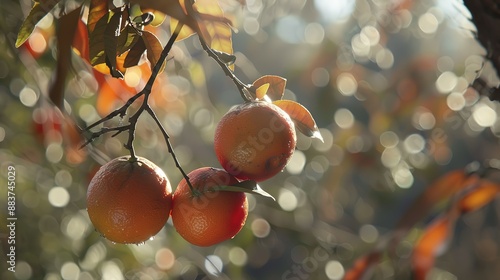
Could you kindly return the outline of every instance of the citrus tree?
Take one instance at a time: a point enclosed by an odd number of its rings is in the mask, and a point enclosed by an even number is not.
[[[453,26],[454,21],[470,23],[464,15],[432,1],[304,1],[168,0],[164,1],[45,0],[30,2],[7,1],[2,7],[5,17],[0,23],[6,34],[0,41],[8,50],[0,55],[0,94],[0,122],[0,151],[6,181],[18,184],[9,188],[5,218],[13,224],[0,238],[9,264],[3,276],[21,279],[144,279],[339,279],[448,277],[446,270],[468,278],[478,271],[446,261],[461,252],[477,252],[478,266],[491,264],[495,242],[485,237],[477,250],[474,238],[460,238],[461,223],[472,224],[472,236],[495,222],[471,223],[469,215],[490,215],[499,189],[495,179],[499,165],[492,155],[497,135],[495,105],[487,101],[498,99],[485,58],[478,55],[485,49],[496,66],[495,35],[487,32],[496,23],[496,6],[488,1],[464,1],[479,32]],[[252,35],[250,40],[235,40],[242,32]],[[459,44],[470,46],[456,51]],[[451,243],[451,250],[441,250]]]

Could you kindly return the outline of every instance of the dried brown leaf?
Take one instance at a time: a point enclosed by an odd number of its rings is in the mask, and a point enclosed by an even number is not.
[[[142,37],[140,37],[127,54],[126,59],[125,57],[124,67],[127,68],[132,67],[139,64],[137,63],[139,63],[142,56],[146,50],[146,46]]]
[[[158,38],[152,33],[148,31],[143,31],[143,35],[142,36],[147,52],[147,57],[151,64],[151,69],[153,69],[160,57],[161,53],[163,50],[163,48]],[[165,62],[163,62],[163,65],[160,71],[161,72],[165,66]]]
[[[317,138],[323,141],[323,139],[314,119],[309,111],[303,106],[299,103],[294,101],[288,100],[277,100],[272,103],[284,110],[290,117],[294,122],[298,130],[308,137]]]

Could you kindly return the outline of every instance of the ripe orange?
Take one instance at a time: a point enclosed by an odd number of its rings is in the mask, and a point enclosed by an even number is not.
[[[172,190],[168,178],[160,168],[150,161],[144,158],[138,157],[136,161],[130,161],[130,155],[114,159],[101,167],[90,182],[87,194],[87,208],[90,219],[95,227],[105,238],[117,243],[142,243],[158,233],[168,220],[172,204]]]
[[[267,102],[260,101],[258,102],[249,102],[236,106],[225,114],[220,121],[216,129],[214,143],[217,158],[225,170],[239,179],[244,180],[250,179],[257,181],[262,181],[272,177],[283,170],[293,153],[296,145],[296,135],[294,125],[288,114],[277,106]]]
[[[231,238],[235,236],[241,229],[245,223],[248,213],[248,203],[245,193],[240,192],[222,191],[214,191],[214,187],[221,186],[229,186],[238,183],[237,179],[223,170],[209,167],[203,167],[190,172],[188,176],[195,192],[193,193],[189,187],[185,179],[180,182],[173,195],[172,218],[173,224],[177,231],[184,239],[193,244],[199,246],[210,246]]]

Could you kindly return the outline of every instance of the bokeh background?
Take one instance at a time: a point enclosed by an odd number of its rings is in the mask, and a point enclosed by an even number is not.
[[[233,35],[237,76],[248,84],[266,73],[287,78],[286,98],[296,100],[306,106],[315,118],[325,143],[299,135],[297,149],[289,164],[282,173],[259,185],[276,198],[276,202],[263,197],[248,195],[250,211],[246,225],[234,239],[206,248],[190,245],[177,234],[170,221],[154,239],[140,246],[112,244],[95,233],[85,209],[86,189],[94,171],[108,160],[127,153],[122,144],[127,135],[101,137],[85,150],[75,151],[75,136],[51,113],[47,93],[55,65],[54,19],[50,14],[38,26],[29,42],[17,50],[14,46],[17,31],[32,5],[31,1],[4,0],[0,6],[0,143],[1,225],[6,221],[7,166],[13,163],[16,169],[16,273],[7,272],[6,261],[1,263],[0,279],[90,280],[102,279],[341,279],[356,259],[373,248],[379,239],[390,232],[405,209],[425,187],[441,175],[472,162],[499,157],[498,138],[500,127],[497,105],[468,87],[478,75],[493,86],[499,81],[484,58],[485,52],[474,38],[474,28],[461,1],[297,0],[270,1],[247,0],[244,7],[232,0],[219,1],[238,29]],[[154,89],[154,107],[169,134],[177,156],[186,172],[204,166],[219,166],[213,148],[213,133],[218,120],[232,106],[242,101],[234,85],[200,47],[196,37],[175,44],[164,72]],[[495,279],[499,273],[499,203],[494,202],[459,219],[453,238],[438,259],[428,279]],[[74,55],[66,93],[66,109],[78,125],[85,126],[99,119],[101,113],[127,99],[128,95],[109,97],[109,92],[99,86],[79,56]],[[163,168],[175,187],[181,178],[153,121],[146,117],[140,119],[135,143],[137,154],[148,158]],[[427,220],[423,220],[399,245],[396,258],[385,257],[374,269],[373,279],[410,279],[410,252]],[[125,83],[132,88],[141,89],[141,67],[126,72]],[[164,45],[169,38],[168,21],[154,31]],[[1,226],[2,261],[7,253],[7,228]]]

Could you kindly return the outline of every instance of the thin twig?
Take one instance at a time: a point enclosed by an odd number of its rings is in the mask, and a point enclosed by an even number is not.
[[[217,62],[224,72],[233,82],[238,89],[242,98],[246,101],[250,101],[250,100],[246,93],[250,90],[250,85],[245,84],[237,77],[236,76],[225,62],[221,60],[218,56],[207,44],[200,34],[198,37],[201,44],[203,48],[207,53],[207,54],[211,57]]]
[[[247,96],[247,92],[250,90],[251,86],[242,82],[233,72],[225,62],[221,60],[219,56],[215,53],[202,36],[202,32],[199,29],[195,31],[198,33],[198,38],[202,47],[207,53],[207,54],[216,61],[222,69],[225,74],[231,79],[239,91],[241,96],[245,102],[252,100]],[[195,18],[201,15],[193,9],[194,0],[190,0],[189,5],[185,5],[188,14]]]
[[[104,134],[115,131],[115,134],[112,135],[112,137],[116,136],[122,132],[128,130],[130,127],[130,125],[124,125],[126,126],[110,127],[112,128],[106,127],[101,128],[98,132],[95,132],[91,133],[90,137],[86,140],[86,142],[81,145],[80,148],[80,149],[86,146],[91,143],[97,138]]]
[[[146,106],[146,110],[155,122],[159,128],[164,138],[167,145],[168,151],[171,154],[174,161],[176,167],[178,168],[185,179],[192,193],[195,195],[196,191],[191,184],[189,177],[182,168],[175,153],[172,145],[170,139],[170,137],[157,117],[155,113],[150,106]]]
[[[117,109],[106,116],[95,122],[84,129],[84,131],[90,131],[90,130],[98,125],[110,120],[119,115],[122,119],[126,114],[126,112],[129,107],[140,97],[144,94],[144,90],[142,90],[130,98],[123,106],[118,109]]]

